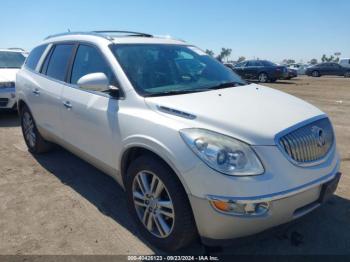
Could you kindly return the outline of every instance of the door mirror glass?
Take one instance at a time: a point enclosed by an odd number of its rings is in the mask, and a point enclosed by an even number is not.
[[[103,73],[92,73],[84,76],[80,78],[77,82],[77,84],[81,89],[85,90],[103,92],[109,90],[109,80],[105,74]]]

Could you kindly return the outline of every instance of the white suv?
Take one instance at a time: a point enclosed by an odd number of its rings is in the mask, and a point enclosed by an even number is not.
[[[7,109],[15,109],[16,107],[15,88],[15,84],[16,74],[21,67],[24,62],[25,58],[23,51],[8,49],[0,49],[0,110]]]
[[[125,188],[130,212],[145,239],[161,249],[175,250],[187,245],[198,236],[208,245],[224,244],[230,239],[246,236],[295,219],[316,208],[333,194],[339,180],[339,157],[337,153],[334,132],[329,118],[317,108],[297,98],[270,88],[245,82],[229,69],[196,47],[181,41],[154,37],[147,34],[115,31],[111,32],[69,33],[49,37],[31,52],[24,66],[17,75],[17,97],[24,137],[30,152],[35,154],[47,151],[53,143],[61,145],[113,177]]]

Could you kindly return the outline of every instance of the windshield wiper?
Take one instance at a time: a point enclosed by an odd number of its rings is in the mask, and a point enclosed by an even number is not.
[[[189,89],[181,90],[171,90],[158,93],[148,94],[144,95],[146,96],[144,97],[168,96],[166,95],[176,95],[192,93],[198,92],[202,92],[219,89],[234,87],[240,85],[245,85],[245,83],[237,82],[228,82],[226,83],[222,83],[218,85],[206,88]]]
[[[153,97],[160,96],[175,95],[186,94],[190,93],[206,91],[205,89],[188,89],[186,90],[172,90],[156,93],[150,94],[146,94],[145,97]]]
[[[208,89],[206,90],[214,90],[226,88],[235,87],[241,85],[239,86],[245,85],[245,83],[237,82],[225,82],[227,83],[222,83],[218,85],[206,88]]]

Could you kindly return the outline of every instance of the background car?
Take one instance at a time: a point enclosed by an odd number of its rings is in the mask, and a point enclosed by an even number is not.
[[[344,67],[349,68],[350,68],[350,58],[342,58],[341,60],[340,58],[339,64]]]
[[[289,80],[298,76],[297,70],[292,68],[287,68],[288,72],[288,77],[287,75],[286,79]]]
[[[16,73],[21,67],[25,60],[25,56],[23,55],[22,50],[14,49],[0,49],[0,109],[15,109],[16,107],[15,85]]]
[[[306,74],[306,75],[315,77],[319,77],[324,75],[328,75],[341,76],[350,77],[350,68],[348,68],[344,67],[337,63],[332,62],[328,62],[326,63],[321,63],[308,68],[307,67]]]
[[[300,63],[294,63],[296,64],[291,64],[287,65],[288,68],[296,70],[298,75],[304,75],[306,70],[308,67],[308,65]]]
[[[233,63],[224,63],[225,66],[233,70],[235,64]]]
[[[242,78],[246,79],[257,80],[262,83],[269,82],[274,82],[278,79],[285,79],[288,75],[288,71],[286,67],[277,65],[276,64],[266,60],[249,60],[237,64],[234,66],[233,71],[240,75]]]

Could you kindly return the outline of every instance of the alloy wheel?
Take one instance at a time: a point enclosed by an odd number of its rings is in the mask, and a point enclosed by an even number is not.
[[[165,238],[169,236],[174,228],[175,218],[174,205],[167,188],[157,175],[149,171],[140,171],[134,178],[132,188],[134,206],[138,217],[144,226],[150,233],[159,238]]]
[[[23,130],[24,136],[30,147],[35,147],[36,139],[35,129],[34,122],[31,116],[28,112],[24,112],[23,117],[22,115]]]
[[[259,76],[259,82],[260,82],[264,83],[267,82],[268,77],[267,76],[265,73],[261,73]]]

